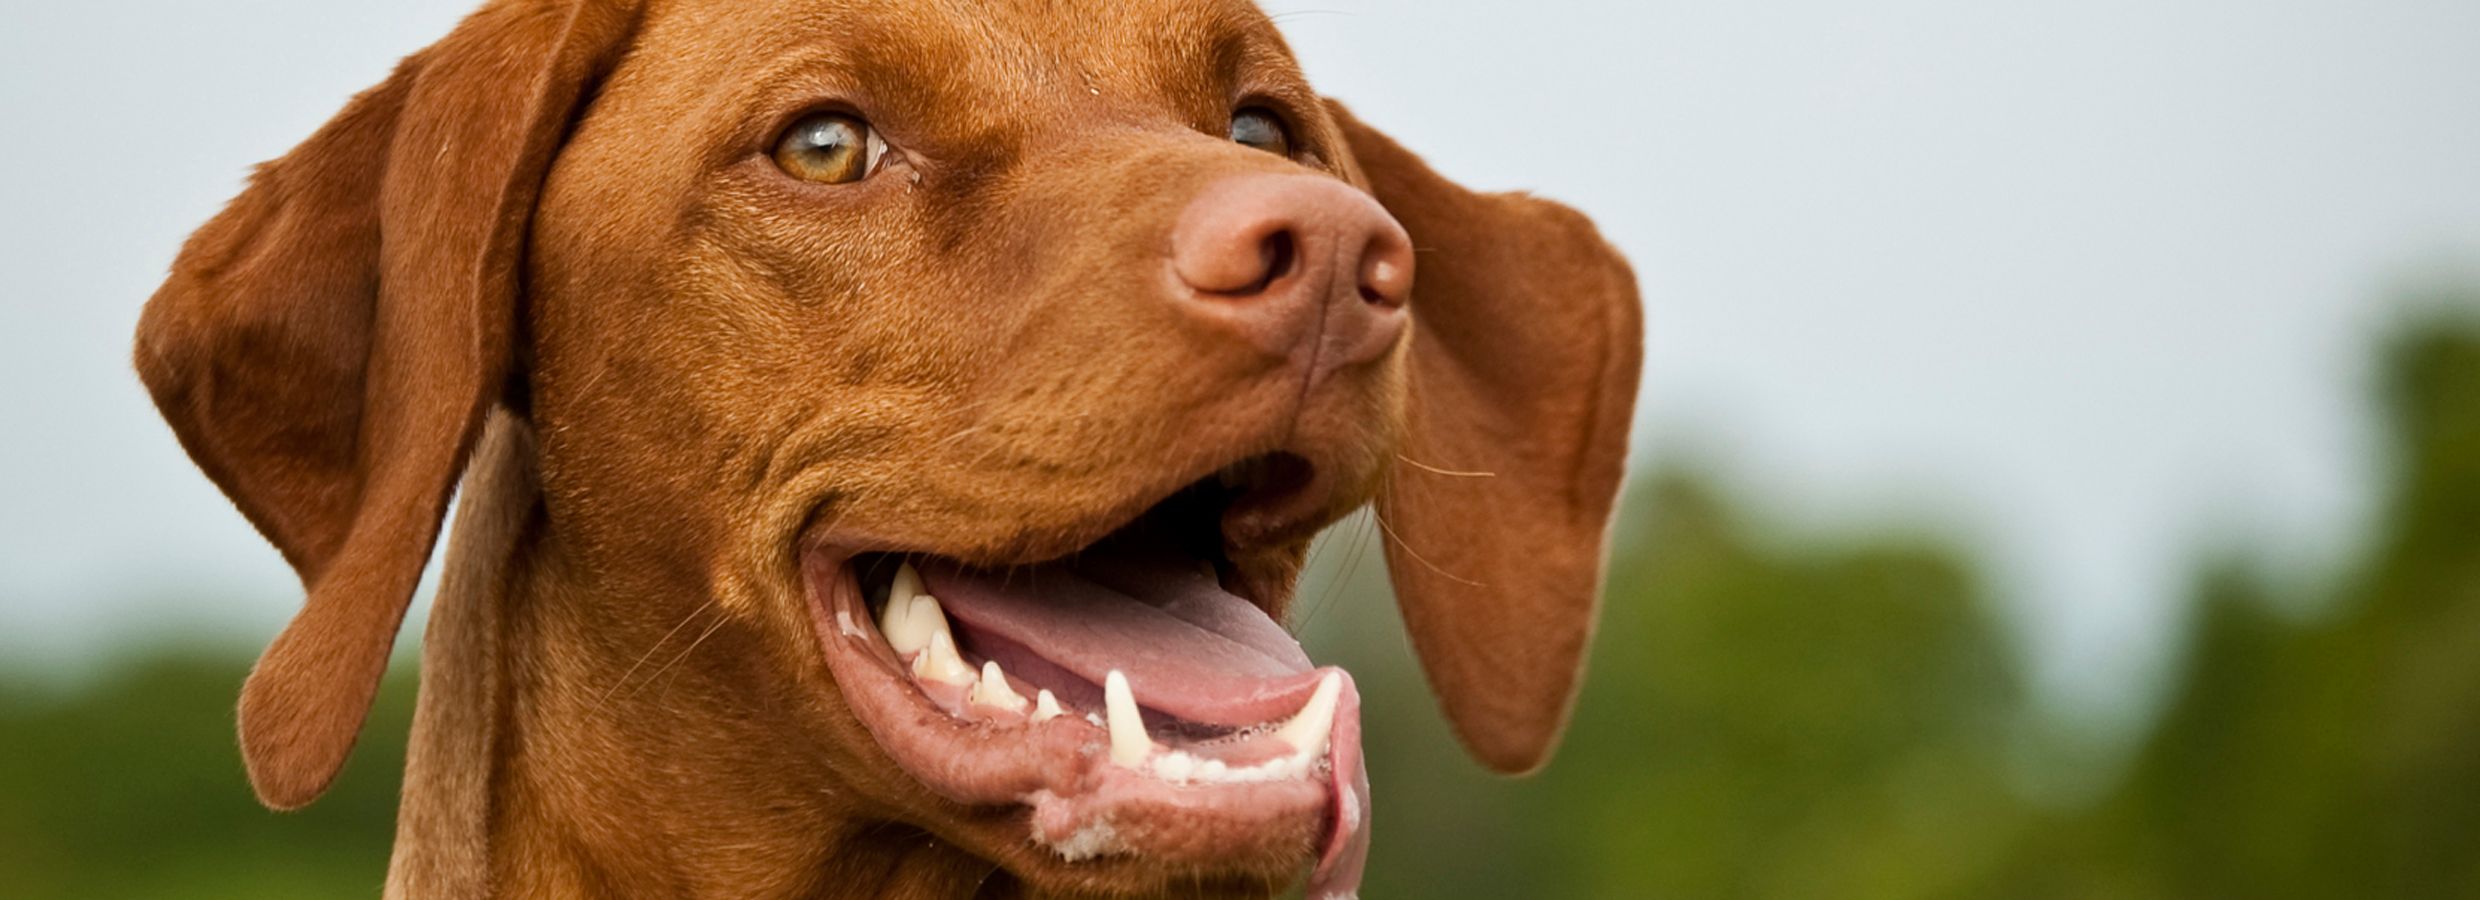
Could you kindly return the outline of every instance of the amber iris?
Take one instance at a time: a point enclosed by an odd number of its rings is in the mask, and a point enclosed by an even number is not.
[[[781,135],[772,154],[775,163],[786,173],[808,181],[830,184],[840,184],[858,181],[869,173],[869,125],[858,118],[838,113],[815,113],[799,119]]]

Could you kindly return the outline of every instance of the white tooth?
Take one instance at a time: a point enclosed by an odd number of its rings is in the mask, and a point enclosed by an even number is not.
[[[1105,713],[1111,741],[1111,758],[1114,763],[1127,768],[1142,768],[1152,749],[1152,741],[1144,729],[1132,691],[1125,676],[1118,670],[1108,672],[1105,683]]]
[[[916,595],[924,593],[923,582],[918,572],[910,563],[906,562],[901,564],[891,583],[889,595],[890,602],[908,599]]]
[[[899,656],[920,650],[926,643],[927,636],[914,627],[913,610],[916,604],[910,597],[896,598],[892,593],[878,623],[880,630],[894,652]]]
[[[1276,735],[1294,748],[1296,753],[1305,757],[1324,751],[1330,734],[1341,685],[1340,673],[1330,671],[1320,681],[1312,695],[1299,712],[1276,730]]]
[[[1038,690],[1031,719],[1032,722],[1038,724],[1062,715],[1063,711],[1054,694],[1048,689]]]
[[[1318,755],[1304,752],[1272,763],[1279,778],[1297,778],[1306,774]]]
[[[945,613],[933,596],[919,591],[919,579],[908,566],[900,570],[891,588],[886,609],[882,612],[881,631],[896,654],[901,655],[923,650],[928,646],[934,633],[948,631]]]
[[[969,692],[968,701],[1021,713],[1028,707],[1028,701],[1012,689],[996,661],[985,661],[980,672],[980,679]]]
[[[1198,776],[1206,780],[1214,780],[1225,776],[1229,770],[1226,763],[1218,759],[1208,759],[1198,766]]]
[[[952,645],[952,636],[943,608],[935,598],[928,594],[916,594],[909,601],[908,622],[899,628],[906,636],[910,649],[926,649],[936,636],[946,636]]]
[[[964,663],[948,631],[941,628],[931,633],[926,649],[914,659],[914,673],[917,678],[960,687],[971,685],[975,677],[974,671]]]
[[[1184,782],[1190,781],[1198,768],[1199,760],[1194,756],[1183,751],[1173,751],[1155,758],[1153,766],[1156,776],[1167,781]]]

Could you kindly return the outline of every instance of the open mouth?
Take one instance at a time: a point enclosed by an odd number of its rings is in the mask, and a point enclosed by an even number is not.
[[[1296,641],[1258,605],[1231,589],[1218,523],[1235,492],[1229,485],[1262,472],[1261,458],[1178,492],[1114,533],[1068,557],[1032,564],[978,569],[935,555],[814,551],[805,559],[814,620],[831,669],[850,708],[891,757],[927,788],[959,804],[1023,807],[1032,839],[1069,863],[1124,856],[1194,873],[1318,857],[1308,885],[1311,898],[1350,896],[1356,891],[1367,846],[1368,786],[1361,762],[1357,690],[1342,668],[1314,666]]]

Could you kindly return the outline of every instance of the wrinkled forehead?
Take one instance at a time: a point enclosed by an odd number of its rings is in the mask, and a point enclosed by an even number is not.
[[[680,114],[739,110],[761,115],[773,105],[831,100],[861,106],[892,128],[935,129],[947,137],[991,138],[1061,116],[1220,130],[1234,103],[1254,97],[1306,106],[1314,103],[1288,50],[1266,15],[1244,0],[677,0],[649,11],[634,49],[614,79],[673,96]]]

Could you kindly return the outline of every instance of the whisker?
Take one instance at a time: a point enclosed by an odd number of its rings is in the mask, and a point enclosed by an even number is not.
[[[1374,509],[1365,509],[1354,514],[1362,519],[1349,539],[1341,570],[1331,577],[1298,625],[1304,631],[1323,610],[1331,606],[1343,588],[1351,579],[1365,558],[1368,540],[1371,531],[1367,518],[1374,516]]]
[[[1434,474],[1451,477],[1466,477],[1479,478],[1496,477],[1498,473],[1486,471],[1461,471],[1447,469],[1421,462],[1397,452],[1396,458],[1400,461],[1421,470]]]
[[[639,684],[638,688],[631,691],[632,695],[673,669],[684,660],[708,638],[729,621],[729,616],[718,616],[715,622],[697,637],[692,643],[644,681]]]
[[[1404,550],[1406,554],[1443,577],[1471,587],[1488,588],[1487,584],[1455,575],[1426,559],[1400,537],[1384,519],[1373,512],[1373,518],[1387,537]]]
[[[595,705],[598,710],[612,698],[620,689],[626,685],[633,674],[658,650],[698,615],[714,605],[714,601],[710,598],[707,602],[695,608],[647,649],[598,699]]]
[[[987,423],[978,422],[964,427],[935,443],[931,446],[941,448],[978,433],[984,429]]]

